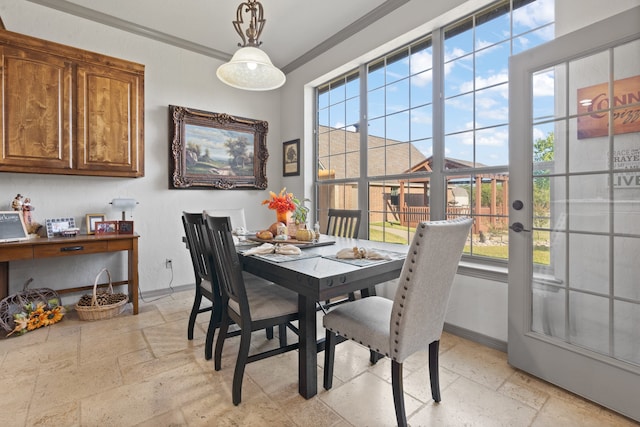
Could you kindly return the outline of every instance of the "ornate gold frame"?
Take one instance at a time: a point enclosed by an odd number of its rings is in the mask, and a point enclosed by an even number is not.
[[[232,116],[228,114],[208,112],[184,107],[169,105],[170,123],[169,189],[176,189],[258,189],[267,189],[266,164],[269,155],[266,145],[266,138],[269,122]],[[232,155],[240,150],[239,155]],[[246,151],[253,155],[244,154]]]

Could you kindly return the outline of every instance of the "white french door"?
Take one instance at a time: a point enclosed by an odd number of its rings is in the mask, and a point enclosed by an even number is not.
[[[640,25],[639,7],[565,36],[512,58],[510,65],[510,216],[508,360],[511,365],[640,421],[640,204]]]

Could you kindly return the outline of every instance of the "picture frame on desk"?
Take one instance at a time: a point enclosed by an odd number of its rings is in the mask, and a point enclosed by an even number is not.
[[[132,221],[118,221],[117,230],[118,230],[118,234],[133,234],[134,232],[134,222]]]
[[[97,222],[101,222],[105,221],[106,217],[105,214],[87,214],[86,216],[86,220],[87,234],[91,235],[95,233],[96,226],[95,228],[95,226]]]
[[[95,223],[95,235],[114,235],[118,233],[118,221],[99,221]]]
[[[47,238],[58,237],[64,235],[65,230],[74,229],[75,227],[75,218],[57,218],[55,219],[46,219]]]

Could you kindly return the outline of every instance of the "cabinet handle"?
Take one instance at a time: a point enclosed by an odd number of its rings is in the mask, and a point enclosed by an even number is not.
[[[84,247],[82,246],[73,246],[71,247],[64,247],[60,249],[61,252],[65,252],[80,251],[84,250]]]

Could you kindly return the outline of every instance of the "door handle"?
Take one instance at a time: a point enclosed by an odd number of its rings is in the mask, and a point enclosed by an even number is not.
[[[525,229],[522,223],[518,222],[516,222],[511,225],[510,226],[509,228],[515,232],[519,232],[518,233],[523,231],[527,232],[531,232],[531,230]]]

